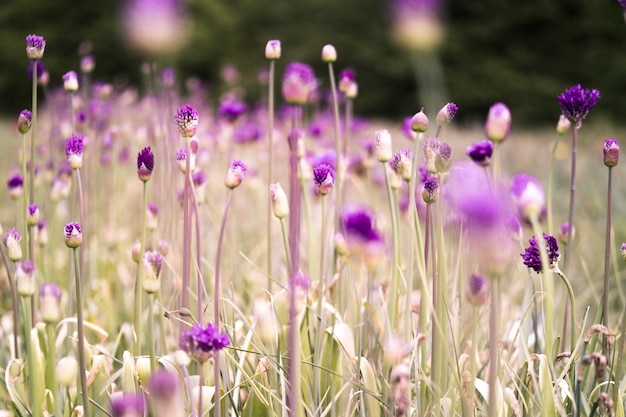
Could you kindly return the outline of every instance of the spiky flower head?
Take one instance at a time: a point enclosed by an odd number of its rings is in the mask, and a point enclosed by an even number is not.
[[[183,105],[178,109],[174,118],[179,130],[180,135],[185,138],[194,136],[197,132],[199,115],[197,111],[192,106],[188,105]]]
[[[313,69],[309,65],[299,62],[291,62],[286,68],[283,75],[282,90],[283,97],[288,104],[297,105],[303,105],[307,104],[318,85]]]
[[[395,153],[389,163],[390,167],[405,181],[408,182],[411,180],[412,170],[412,166],[413,156],[410,150],[405,148],[400,150]]]
[[[110,401],[111,417],[140,417],[144,415],[145,406],[143,396],[135,393],[119,392],[111,395]]]
[[[50,283],[44,283],[39,286],[40,314],[41,318],[44,323],[55,323],[61,318],[61,302],[62,292],[61,288],[58,284]]]
[[[22,258],[22,252],[20,244],[22,236],[16,228],[12,228],[3,233],[2,240],[4,244],[7,249],[7,254],[10,260],[14,262],[20,261]]]
[[[27,207],[26,220],[27,218],[27,225],[32,227],[37,225],[39,221],[40,217],[40,211],[38,205],[34,204],[32,204]]]
[[[317,193],[321,195],[326,195],[330,192],[334,185],[335,181],[335,171],[330,165],[322,163],[316,166],[313,170],[313,181],[315,185]]]
[[[387,129],[380,129],[375,132],[375,138],[376,152],[377,160],[384,163],[390,161],[393,156],[391,139],[391,135]]]
[[[484,304],[487,298],[487,285],[485,280],[483,276],[473,273],[468,278],[466,290],[466,298],[469,303],[475,305],[480,305]]]
[[[529,241],[530,246],[521,254],[524,264],[539,274],[543,271],[542,267],[539,244],[537,237],[533,236]],[[557,240],[553,237],[543,232],[543,238],[547,252],[549,265],[546,266],[547,269],[553,269],[558,266],[558,261],[560,257]]]
[[[70,222],[65,226],[64,231],[65,244],[70,248],[74,249],[78,247],[82,244],[83,237],[82,232],[80,225],[76,222]]]
[[[563,135],[569,131],[571,127],[571,123],[569,119],[562,114],[561,114],[557,123],[556,131],[558,135]]]
[[[323,62],[330,63],[335,62],[337,59],[337,53],[336,49],[333,45],[329,44],[326,44],[322,49],[322,58]]]
[[[18,130],[21,134],[25,134],[30,130],[32,121],[32,112],[29,110],[25,109],[20,112],[20,113],[18,117],[18,121],[17,126],[18,126]]]
[[[578,129],[590,110],[595,106],[597,99],[601,97],[599,90],[583,88],[578,84],[567,89],[562,93],[557,96],[563,115],[573,123]]]
[[[33,34],[29,34],[26,38],[26,54],[29,59],[42,59],[44,54],[46,43],[43,37]]]
[[[484,128],[485,136],[490,140],[494,142],[501,142],[509,135],[511,127],[511,114],[509,108],[504,103],[498,102],[491,106],[487,118]]]
[[[159,276],[161,271],[163,261],[163,257],[159,251],[146,251],[143,256],[142,265],[144,276],[143,275],[142,286],[143,290],[150,294],[157,292],[160,288]]]
[[[483,139],[474,143],[467,147],[466,152],[467,156],[469,156],[472,161],[479,165],[484,167],[488,166],[491,162],[492,157],[493,153],[493,142],[487,139]]]
[[[66,140],[66,158],[70,165],[72,169],[81,169],[83,162],[83,150],[84,152],[83,136],[72,134],[73,135]]]
[[[545,196],[543,189],[537,178],[525,173],[518,173],[513,178],[511,184],[511,191],[513,199],[516,204],[521,217],[529,221],[538,220],[545,211],[546,207]]]
[[[425,203],[430,204],[436,201],[439,193],[439,181],[438,177],[434,176],[429,176],[425,181],[423,185],[422,196]]]
[[[63,85],[65,90],[69,92],[75,92],[78,90],[79,86],[78,79],[77,75],[75,71],[70,71],[63,75]]]
[[[16,263],[15,278],[16,285],[18,294],[21,296],[28,297],[32,296],[36,292],[35,275],[35,266],[33,260],[24,260]]]
[[[244,114],[247,108],[246,104],[244,102],[234,99],[227,99],[222,102],[219,107],[218,112],[218,116],[222,118],[230,123],[234,123],[242,114]]]
[[[613,138],[609,138],[604,142],[603,153],[603,159],[605,166],[610,168],[616,166],[618,163],[620,151],[620,147],[618,141]]]
[[[177,151],[176,156],[176,160],[182,173],[185,174],[187,167],[187,147],[182,147]],[[195,170],[196,164],[196,156],[194,152],[190,151],[189,169],[192,174]]]
[[[270,196],[272,204],[273,212],[274,216],[280,219],[286,217],[289,213],[289,206],[288,199],[286,194],[279,183],[270,184],[269,188]]]
[[[443,106],[442,108],[438,113],[436,117],[436,121],[437,125],[441,126],[450,123],[456,115],[458,111],[458,106],[454,103],[450,102]]]
[[[247,171],[247,167],[245,163],[239,160],[234,160],[228,170],[225,178],[224,183],[228,188],[233,189],[239,186],[242,182],[246,175]]]
[[[418,112],[411,118],[410,125],[411,129],[416,133],[421,133],[425,132],[428,128],[429,124],[429,120],[422,108],[419,112]]]
[[[182,332],[179,342],[180,348],[186,352],[192,357],[202,363],[203,363],[213,356],[213,352],[221,350],[230,344],[230,339],[226,333],[219,333],[219,329],[208,322],[205,327],[199,324],[195,325],[188,331]]]
[[[154,155],[150,147],[145,147],[138,153],[137,160],[137,174],[139,179],[143,182],[147,182],[151,177],[153,171],[154,165]]]
[[[266,59],[273,60],[279,59],[281,56],[281,44],[280,40],[269,40],[266,45],[265,51],[265,55]]]

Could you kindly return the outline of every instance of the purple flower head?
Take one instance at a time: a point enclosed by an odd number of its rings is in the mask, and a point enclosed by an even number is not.
[[[195,135],[197,130],[199,117],[198,113],[192,106],[188,105],[183,105],[178,109],[174,118],[177,125],[180,133],[182,137],[191,137]]]
[[[20,174],[16,174],[11,176],[10,176],[8,180],[7,181],[7,186],[10,191],[12,190],[19,189],[21,190],[23,187],[23,179],[21,175]]]
[[[80,225],[76,222],[72,222],[65,225],[64,232],[65,242],[68,247],[74,249],[81,245],[83,237],[82,232]]]
[[[422,195],[424,202],[428,204],[432,203],[436,201],[439,193],[439,178],[435,176],[430,176],[424,181]]]
[[[194,325],[189,331],[183,332],[180,337],[179,344],[180,348],[185,351],[198,361],[203,363],[213,355],[213,352],[221,350],[225,347],[230,344],[230,339],[226,333],[219,333],[217,328],[208,322],[204,328],[202,325]]]
[[[146,208],[153,216],[157,216],[159,211],[159,207],[156,203],[152,202],[148,202]]]
[[[233,140],[238,143],[250,143],[258,141],[261,137],[263,132],[259,126],[255,123],[244,123],[233,133]]]
[[[312,67],[306,64],[299,62],[291,62],[286,68],[284,72],[282,86],[282,93],[285,100],[288,104],[297,105],[303,105],[308,102],[316,89],[318,84]]]
[[[472,161],[481,166],[488,166],[491,162],[493,151],[493,142],[489,140],[485,139],[484,140],[478,141],[467,147],[466,153]]]
[[[32,112],[26,109],[21,111],[18,117],[18,131],[22,134],[23,134],[27,133],[30,129],[32,121]]]
[[[239,186],[242,182],[246,175],[247,171],[247,167],[245,163],[239,160],[234,160],[231,164],[226,176],[225,180],[225,184],[228,188],[233,189]]]
[[[522,218],[529,221],[538,220],[545,212],[546,208],[545,197],[543,189],[537,178],[525,173],[518,173],[513,178],[511,184],[511,191],[513,199],[517,206],[519,212]]]
[[[444,125],[449,123],[453,120],[456,115],[458,111],[458,106],[454,103],[447,103],[438,113],[436,117],[436,121],[439,126]]]
[[[344,212],[342,217],[343,221],[344,238],[350,252],[362,256],[367,264],[375,264],[378,259],[384,252],[384,248],[382,236],[374,227],[374,219],[370,211],[364,208],[356,208]]]
[[[539,244],[536,236],[534,236],[529,240],[530,246],[525,249],[524,253],[520,254],[525,265],[538,273],[542,273],[542,268]],[[545,241],[549,265],[545,268],[552,269],[557,266],[560,255],[558,251],[558,245],[557,241],[553,236],[543,233],[544,242]]]
[[[22,258],[22,252],[20,244],[22,236],[18,230],[13,228],[4,233],[2,236],[2,240],[7,249],[9,259],[14,262],[20,261]]]
[[[595,106],[597,99],[600,98],[600,92],[595,89],[582,88],[580,84],[574,86],[567,89],[557,97],[562,110],[562,114],[566,117],[578,127],[591,109]]]
[[[316,166],[313,170],[313,180],[316,187],[316,191],[321,195],[325,195],[329,193],[334,185],[335,181],[335,173],[334,169],[330,166],[322,163]]]
[[[160,75],[160,80],[162,85],[167,88],[171,88],[174,87],[176,80],[176,74],[174,69],[170,67],[164,69],[163,70]]]
[[[78,77],[75,71],[70,71],[66,73],[65,73],[62,78],[64,83],[64,88],[66,91],[73,92],[77,91],[79,86],[78,83]]]
[[[33,34],[29,34],[26,38],[26,54],[29,59],[41,59],[44,54],[46,43],[43,37]]]
[[[161,401],[168,402],[176,396],[178,389],[178,381],[177,376],[164,369],[160,369],[152,375],[148,384],[150,395],[151,397]]]
[[[206,183],[206,176],[203,170],[197,170],[192,174],[192,178],[193,184],[197,187],[199,187]]]
[[[3,234],[2,239],[3,243],[7,246],[11,241],[15,241],[19,244],[21,241],[22,237],[19,231],[15,228],[11,228]]]
[[[266,45],[265,53],[265,57],[268,59],[272,60],[279,59],[281,56],[281,44],[280,40],[269,40]]]
[[[620,147],[618,141],[613,138],[609,138],[604,142],[603,153],[603,159],[605,166],[610,168],[616,166],[618,163],[620,151]]]
[[[83,136],[73,134],[71,137],[66,140],[66,158],[70,165],[72,169],[78,169],[82,167],[84,146],[83,143]]]
[[[146,182],[150,179],[154,166],[154,155],[152,152],[150,147],[145,147],[138,153],[137,160],[137,173],[138,177],[141,181]]]
[[[450,145],[446,142],[441,142],[438,149],[435,159],[435,166],[438,173],[443,173],[448,171],[451,163],[452,155],[452,149]]]
[[[29,226],[36,226],[39,220],[40,215],[40,211],[38,205],[36,204],[32,204],[27,206],[27,222]]]
[[[41,298],[50,296],[55,298],[59,303],[62,296],[62,292],[61,288],[58,284],[52,283],[44,283],[40,285],[39,292]]]
[[[347,96],[352,97],[355,92],[355,89],[359,89],[358,88],[355,77],[355,73],[351,70],[344,70],[339,74],[338,89],[339,91]]]
[[[143,416],[145,407],[143,398],[141,395],[135,394],[124,393],[120,396],[119,394],[111,396],[110,404],[111,414],[112,417],[139,417]]]
[[[476,305],[480,305],[484,304],[487,298],[487,287],[485,279],[481,275],[477,274],[471,274],[468,279],[467,286],[466,294],[466,298],[471,304]]]
[[[410,150],[405,148],[400,150],[395,153],[389,162],[389,164],[393,171],[404,180],[408,182],[411,180],[411,175],[413,156]]]
[[[222,102],[218,110],[218,116],[226,120],[231,123],[235,122],[246,110],[247,108],[246,104],[240,101],[233,99],[229,99]]]

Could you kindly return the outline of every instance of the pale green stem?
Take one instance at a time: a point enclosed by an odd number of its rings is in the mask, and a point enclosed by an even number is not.
[[[625,306],[622,314],[621,323],[621,336],[618,340],[619,342],[616,346],[617,363],[615,367],[615,379],[616,383],[613,384],[613,395],[614,401],[622,401],[622,398],[620,394],[620,384],[622,377],[623,370],[622,368],[624,352],[624,348],[626,344],[626,338],[625,340],[626,330],[626,306]]]
[[[148,318],[148,341],[149,347],[150,365],[151,373],[153,376],[157,368],[156,354],[155,351],[154,328],[154,314],[153,310],[154,304],[154,293],[148,293],[148,305],[149,309]]]
[[[23,184],[26,185],[27,173],[26,152],[26,136],[24,133],[22,136],[22,172]],[[28,200],[27,200],[26,193],[23,193],[22,200],[23,198],[23,208],[22,212],[23,218],[23,232],[29,230],[27,226]],[[26,259],[31,259],[30,248],[30,240],[32,236],[31,236],[29,232],[28,237],[29,241],[25,244]]]
[[[437,203],[438,220],[437,225],[437,264],[432,266],[437,269],[437,278],[440,285],[438,286],[439,292],[436,296],[438,301],[437,308],[437,313],[441,331],[441,350],[442,354],[441,369],[441,390],[447,390],[448,375],[446,371],[447,367],[448,353],[448,337],[449,319],[447,309],[447,282],[446,251],[443,220],[444,220],[443,203],[442,198],[438,198]],[[439,196],[443,195],[444,174],[439,172],[439,185],[440,183]]]
[[[142,220],[139,259],[137,264],[137,268],[135,286],[135,301],[133,315],[133,320],[135,335],[135,343],[133,352],[135,356],[141,355],[142,337],[142,323],[141,319],[143,300],[143,290],[142,286],[143,276],[143,259],[145,251],[146,227],[147,194],[147,183],[143,182],[142,215]]]
[[[333,115],[335,139],[335,148],[336,162],[335,171],[336,175],[335,190],[335,233],[339,232],[340,228],[340,212],[342,203],[343,181],[344,181],[343,174],[343,159],[342,148],[343,150],[339,119],[339,109],[335,79],[334,75],[333,66],[329,61],[328,65],[331,90]]]
[[[546,200],[547,208],[547,222],[548,234],[554,235],[553,220],[553,200],[552,196],[553,184],[553,175],[555,158],[556,152],[561,135],[557,133],[557,136],[552,148],[551,157],[549,165],[548,178],[547,193],[547,202]]]
[[[74,261],[76,300],[77,318],[78,340],[79,374],[84,411],[83,416],[88,417],[90,416],[90,409],[89,396],[86,378],[87,378],[85,373],[87,369],[86,365],[84,331],[83,317],[82,302],[83,298],[82,289],[82,281],[80,273],[80,266],[78,248],[73,248]]]
[[[284,218],[281,218],[280,221],[282,238],[285,252],[285,256],[286,260],[287,268],[288,271],[291,271],[291,258],[287,232],[285,223]]]
[[[300,186],[303,191],[301,192],[304,209],[307,228],[307,242],[309,257],[308,255],[309,263],[309,267],[314,276],[315,275],[313,269],[314,251],[314,241],[310,203],[309,193],[308,193],[304,179],[301,174],[299,176]]]
[[[38,371],[35,367],[36,360],[34,356],[35,354],[32,344],[31,337],[32,322],[31,311],[31,296],[22,296],[24,319],[24,332],[27,354],[29,397],[29,401],[32,411],[32,417],[40,417],[43,415],[41,407],[42,402],[42,398],[39,398],[39,391],[37,388]]]
[[[268,174],[268,185],[272,184],[273,178],[274,140],[273,136],[274,124],[274,86],[275,60],[270,60],[268,102],[268,113],[269,117],[268,128],[268,145],[269,151]],[[272,207],[272,202],[271,198],[268,198],[267,209],[267,229],[266,233],[267,237],[267,274],[268,278],[267,283],[267,288],[270,293],[272,292]]]
[[[54,325],[47,322],[45,326],[47,338],[47,351],[45,375],[45,387],[58,399],[58,387],[56,381],[56,358],[55,335]]]
[[[181,306],[183,308],[189,308],[189,292],[190,270],[191,233],[190,220],[190,200],[189,196],[190,192],[190,184],[191,180],[190,165],[191,154],[190,145],[190,138],[186,136],[186,162],[183,198],[183,213],[184,217],[183,222],[183,270],[182,283]]]
[[[570,183],[570,197],[569,202],[568,223],[567,244],[565,253],[564,266],[564,272],[566,276],[569,275],[569,266],[571,263],[571,249],[573,245],[572,235],[574,226],[575,189],[576,179],[576,166],[577,144],[577,136],[578,126],[573,126],[572,131],[572,149]]]
[[[321,386],[321,370],[322,352],[323,336],[325,332],[325,321],[323,317],[323,306],[325,297],[326,285],[324,263],[326,248],[326,231],[325,206],[326,198],[322,194],[321,199],[321,225],[322,229],[320,243],[320,269],[318,289],[317,312],[319,324],[316,334],[315,347],[315,355],[317,358],[316,363],[321,364],[315,369],[317,388],[317,396],[316,401],[319,405],[321,402],[320,393],[324,391],[326,388]]]
[[[576,310],[574,292],[572,287],[568,279],[558,267],[556,267],[554,273],[560,277],[566,287],[568,294],[569,302],[569,306],[571,311],[570,318],[570,326],[572,330],[570,336],[570,352],[573,354],[576,344],[576,338],[574,330],[575,328],[575,319],[574,317]]]
[[[605,242],[604,271],[603,280],[603,294],[602,298],[603,302],[602,309],[602,324],[607,327],[609,326],[609,288],[610,284],[609,280],[611,255],[611,234],[612,200],[612,167],[608,167],[607,205],[606,203],[607,216],[606,219]]]
[[[430,255],[432,260],[427,261],[426,269],[430,265],[432,276],[432,300],[433,308],[432,333],[431,368],[432,394],[433,398],[432,402],[436,417],[441,415],[440,401],[442,389],[441,380],[441,376],[442,372],[441,365],[447,358],[440,358],[442,355],[442,346],[441,333],[437,327],[440,325],[438,316],[440,300],[438,296],[440,289],[440,285],[437,274],[437,260],[438,254],[434,249],[436,240],[432,232],[433,227],[432,204],[428,204],[427,209],[427,222],[425,256],[427,260]]]
[[[19,305],[17,292],[16,285],[10,266],[9,262],[4,245],[0,244],[0,252],[5,268],[7,275],[9,286],[11,292],[13,316],[13,334],[14,354],[16,359],[18,359],[20,355],[19,348],[19,339],[18,335],[19,329]]]
[[[545,340],[545,346],[544,351],[549,361],[553,360],[552,343],[553,345],[553,331],[554,309],[554,288],[553,277],[549,259],[545,240],[537,216],[530,218],[534,233],[537,238],[538,247],[539,247],[542,270],[543,287],[546,295],[543,297]]]
[[[70,104],[71,118],[70,123],[71,121],[71,128],[72,134],[75,134],[75,119],[74,100],[74,92],[70,92]]]
[[[399,267],[399,239],[398,222],[390,180],[387,165],[383,163],[383,168],[385,175],[388,202],[389,206],[392,224],[392,235],[393,239],[392,256],[391,290],[388,297],[389,303],[389,311],[390,329],[393,334],[397,333],[398,315],[398,302],[400,282]]]
[[[497,402],[498,394],[496,388],[500,364],[498,344],[499,338],[499,328],[498,321],[500,312],[499,285],[499,279],[495,278],[491,280],[491,303],[489,327],[489,359],[490,357],[488,381],[489,385],[489,417],[498,417],[498,406]]]
[[[33,60],[32,97],[32,108],[31,131],[30,156],[30,162],[29,191],[30,199],[29,197],[30,204],[34,204],[34,193],[35,159],[35,141],[37,118],[37,60]],[[24,183],[26,183],[26,178],[24,178]]]

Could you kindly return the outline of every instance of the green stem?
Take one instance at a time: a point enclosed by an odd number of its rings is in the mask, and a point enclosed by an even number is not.
[[[335,142],[335,152],[336,158],[335,171],[336,177],[335,186],[336,190],[335,195],[335,233],[339,232],[340,228],[340,213],[342,202],[341,200],[342,196],[344,176],[343,175],[343,162],[342,143],[339,119],[340,119],[337,92],[333,68],[331,61],[328,65],[330,85],[331,87],[332,105],[334,126]]]
[[[443,219],[444,219],[443,204],[442,198],[438,198],[437,203],[438,220],[437,223],[437,264],[432,266],[437,269],[437,278],[440,284],[439,288],[437,308],[437,313],[441,335],[440,339],[442,344],[441,345],[442,358],[441,365],[441,388],[447,391],[448,376],[447,371],[448,349],[449,318],[447,308],[447,281],[446,254]],[[444,174],[439,172],[440,195],[443,195]]]
[[[556,152],[561,135],[558,134],[552,148],[551,157],[549,165],[548,175],[547,196],[547,202],[546,200],[547,208],[547,225],[548,233],[552,235],[554,233],[553,222],[553,201],[552,197],[553,181],[553,175],[555,158]]]
[[[542,268],[542,277],[545,294],[543,298],[543,303],[545,322],[545,344],[544,353],[551,362],[553,359],[553,354],[552,349],[553,339],[554,299],[554,288],[553,277],[545,240],[537,217],[530,218],[534,233],[537,239],[539,249]]]
[[[48,350],[47,351],[45,375],[45,385],[47,389],[51,391],[55,398],[58,398],[58,387],[56,381],[56,362],[55,331],[54,326],[50,323],[46,323],[46,332],[48,344],[47,345]]]
[[[14,354],[16,359],[18,359],[20,355],[19,348],[19,339],[18,335],[19,329],[19,305],[16,285],[10,266],[9,262],[4,245],[0,244],[0,253],[4,264],[8,279],[10,290],[11,292],[13,316],[13,334]]]
[[[398,315],[398,302],[400,282],[399,267],[400,269],[399,254],[399,237],[397,213],[395,207],[393,195],[387,165],[383,162],[383,168],[385,175],[385,179],[387,191],[387,196],[390,212],[392,224],[392,235],[393,239],[392,258],[391,290],[389,294],[389,311],[390,329],[394,334],[397,333]]]
[[[181,307],[185,309],[189,308],[189,292],[190,270],[191,233],[190,222],[190,201],[189,201],[191,173],[190,172],[190,161],[191,157],[190,142],[190,138],[186,136],[186,162],[183,198],[183,269],[182,284]]]
[[[150,365],[151,373],[153,376],[157,368],[156,355],[155,351],[154,328],[154,316],[153,312],[154,302],[154,293],[148,293],[148,304],[149,308],[148,319],[148,338],[150,361]]]
[[[291,262],[290,247],[289,245],[287,232],[285,223],[284,218],[280,219],[282,237],[285,253],[287,268],[288,271],[291,271]]]
[[[307,239],[309,266],[312,274],[315,275],[313,270],[314,250],[314,241],[311,212],[310,205],[309,193],[305,190],[307,190],[306,185],[300,171],[299,177],[301,190],[303,190],[302,194],[302,200],[304,208],[306,224],[307,226]]]
[[[607,199],[606,209],[607,211],[605,237],[605,251],[604,264],[603,287],[603,294],[602,298],[603,302],[602,309],[602,324],[607,327],[609,326],[609,281],[610,265],[611,243],[611,233],[612,199],[612,167],[608,167],[608,176]]]
[[[22,134],[22,172],[23,184],[26,184],[27,173],[26,152],[26,135]],[[23,203],[22,215],[23,217],[23,231],[28,231],[27,222],[28,204],[26,194],[25,192],[22,197]],[[32,236],[28,234],[29,242],[25,245],[26,259],[31,259],[30,248],[30,239]]]
[[[274,86],[275,60],[270,61],[268,96],[268,112],[269,116],[268,137],[269,159],[268,168],[268,186],[273,182],[273,165],[274,141],[273,137],[274,123]],[[271,198],[268,198],[267,209],[267,229],[266,233],[267,237],[267,288],[270,293],[272,292],[272,207],[272,202]]]
[[[573,245],[572,236],[574,225],[575,188],[576,178],[576,166],[577,144],[577,135],[578,127],[573,125],[572,134],[572,147],[570,183],[570,197],[569,201],[568,224],[567,243],[564,262],[564,272],[566,276],[569,275],[569,266],[571,262],[571,249]]]
[[[42,398],[39,397],[40,392],[37,386],[38,371],[35,366],[36,362],[35,353],[32,343],[31,336],[32,323],[31,310],[31,296],[23,296],[22,298],[24,318],[24,335],[27,353],[29,397],[29,401],[32,411],[32,417],[40,417],[43,415],[42,410]]]
[[[570,319],[571,334],[570,335],[570,351],[573,355],[576,343],[575,331],[574,333],[575,325],[575,321],[574,317],[576,310],[575,302],[574,293],[573,289],[569,281],[562,271],[557,268],[555,272],[561,279],[566,287],[568,294],[570,310],[571,310]]]
[[[498,342],[499,338],[498,327],[498,322],[500,310],[499,289],[499,278],[491,279],[491,304],[489,326],[489,355],[490,359],[489,370],[489,412],[488,417],[498,417],[498,406],[497,402],[498,394],[496,388],[499,365],[499,355]]]
[[[34,167],[35,155],[35,137],[36,133],[37,111],[37,60],[33,60],[33,67],[32,90],[32,108],[31,131],[30,156],[29,193],[29,204],[34,204],[34,179],[35,171]],[[26,178],[24,178],[24,183],[26,182]]]
[[[143,275],[143,259],[145,251],[146,227],[147,194],[147,183],[143,182],[142,215],[142,223],[139,258],[137,265],[135,288],[135,301],[133,313],[133,321],[135,333],[135,344],[133,352],[135,356],[141,355],[142,337],[142,328],[141,315],[143,307],[143,291],[142,287]]]
[[[321,404],[320,394],[325,391],[325,387],[321,387],[321,374],[322,368],[321,364],[323,356],[322,351],[323,337],[325,330],[326,321],[323,317],[323,306],[325,297],[326,285],[324,267],[324,263],[326,248],[326,232],[325,209],[325,205],[326,199],[322,194],[321,199],[321,223],[322,229],[320,243],[320,269],[318,289],[317,310],[318,322],[319,324],[316,332],[315,349],[316,363],[320,364],[315,370],[317,389],[317,394],[316,403]]]
[[[84,411],[83,417],[90,417],[90,409],[89,396],[86,378],[86,372],[87,368],[86,364],[84,332],[82,302],[83,298],[82,291],[82,281],[80,273],[80,268],[78,248],[74,248],[73,251],[74,259],[76,299],[77,318],[78,340],[79,373]]]

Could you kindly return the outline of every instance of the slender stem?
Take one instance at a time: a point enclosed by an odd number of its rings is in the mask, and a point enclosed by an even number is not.
[[[609,276],[610,270],[611,248],[611,227],[612,205],[612,167],[608,167],[608,176],[607,199],[606,209],[607,211],[605,237],[605,248],[603,286],[603,294],[602,298],[603,302],[602,309],[602,324],[608,328],[609,322]]]
[[[71,128],[72,134],[75,134],[75,119],[74,100],[74,92],[70,92],[70,109],[71,121],[70,119],[71,124]]]
[[[83,315],[82,306],[83,295],[82,294],[82,281],[80,273],[80,266],[78,248],[73,249],[74,260],[76,299],[77,317],[78,339],[79,374],[81,387],[84,412],[85,417],[90,417],[90,409],[89,396],[85,372],[86,372],[85,344],[84,335]]]
[[[326,248],[326,231],[325,206],[326,198],[321,195],[321,222],[322,229],[320,243],[320,269],[318,289],[317,309],[318,321],[319,325],[316,333],[315,348],[316,363],[321,364],[322,358],[322,351],[323,337],[325,330],[326,321],[323,316],[323,307],[326,289],[326,281],[325,276],[324,263]],[[315,371],[317,391],[317,395],[316,402],[320,405],[321,401],[320,395],[326,388],[321,386],[321,366],[318,366]]]
[[[573,245],[572,236],[574,225],[575,190],[576,178],[576,165],[577,143],[577,137],[578,127],[574,126],[572,130],[572,146],[570,184],[570,197],[569,201],[568,224],[567,243],[564,262],[564,272],[566,276],[569,275],[569,266],[571,262],[571,249]]]
[[[285,223],[284,218],[280,218],[281,229],[281,233],[285,252],[285,256],[286,260],[287,268],[288,271],[291,271],[291,256],[290,251],[288,234],[287,232]]]
[[[496,388],[499,364],[499,353],[498,344],[499,336],[498,323],[500,306],[499,293],[499,279],[491,279],[491,304],[489,326],[489,355],[490,359],[489,368],[489,412],[488,417],[498,417],[497,397],[498,397]]]
[[[148,305],[149,309],[148,316],[148,339],[150,360],[150,364],[151,374],[153,375],[157,368],[156,355],[155,349],[154,330],[154,314],[153,310],[154,306],[154,293],[148,293]]]
[[[26,135],[22,134],[22,172],[23,184],[26,184],[27,173],[26,152]],[[22,215],[23,221],[23,231],[28,231],[27,221],[28,205],[28,201],[25,192],[22,197],[23,203]],[[26,245],[26,259],[31,259],[30,247],[30,240],[32,236],[29,233],[28,237],[29,241]]]
[[[274,139],[273,135],[274,125],[274,86],[275,60],[270,61],[268,96],[268,114],[269,118],[268,127],[268,144],[269,152],[268,175],[268,186],[272,183],[273,179]],[[268,198],[267,209],[267,229],[266,233],[267,237],[267,288],[270,293],[272,292],[272,207],[272,203],[271,198]]]
[[[32,108],[31,131],[30,156],[29,190],[29,204],[34,204],[34,179],[35,171],[34,167],[35,153],[35,137],[36,133],[37,111],[37,60],[33,60],[33,67],[32,90]],[[26,180],[24,177],[24,183]]]
[[[328,63],[329,77],[331,90],[335,141],[335,146],[336,164],[335,168],[336,176],[335,189],[336,187],[335,198],[335,233],[339,232],[340,224],[340,213],[342,202],[341,202],[343,187],[343,182],[344,178],[343,173],[343,159],[342,148],[343,150],[339,119],[340,119],[337,92],[332,62]]]
[[[444,220],[443,201],[440,197],[436,202],[438,215],[437,222],[437,251],[436,249],[437,263],[432,266],[437,269],[437,279],[440,285],[438,286],[439,292],[437,295],[438,303],[438,307],[437,311],[440,331],[441,333],[441,350],[442,354],[441,369],[441,379],[442,389],[447,390],[448,380],[447,368],[448,348],[449,318],[447,310],[447,300],[448,288],[447,281],[446,254],[443,219]],[[444,181],[444,174],[439,172],[440,195],[444,195],[443,189]]]
[[[191,157],[190,152],[190,138],[186,136],[186,164],[184,185],[183,198],[183,212],[184,217],[183,224],[183,268],[182,284],[181,307],[184,308],[189,308],[189,291],[190,269],[191,232],[190,227],[190,206],[189,202],[190,186],[190,161]]]
[[[14,354],[16,359],[20,357],[19,350],[19,339],[18,335],[19,327],[19,305],[17,291],[15,283],[6,252],[4,246],[0,244],[0,251],[7,275],[12,298],[13,320],[13,332]]]
[[[554,234],[553,223],[553,200],[552,196],[553,184],[553,175],[555,158],[556,152],[561,135],[558,134],[552,148],[551,157],[549,165],[548,177],[547,194],[547,202],[546,200],[547,208],[547,226],[548,234]]]
[[[204,288],[202,276],[202,267],[200,225],[198,202],[194,184],[193,181],[190,185],[190,190],[192,198],[192,209],[195,221],[196,243],[196,275],[197,297],[197,320],[201,326],[203,323],[203,298]]]
[[[55,336],[55,332],[54,325],[50,323],[46,323],[46,332],[48,344],[47,345],[47,352],[45,374],[45,385],[47,389],[51,391],[56,399],[58,391],[58,387],[56,381],[56,357]]]
[[[133,320],[135,335],[134,355],[137,356],[141,354],[142,337],[142,324],[141,319],[143,295],[142,280],[143,282],[143,259],[145,252],[146,226],[147,194],[147,183],[144,181],[143,186],[142,211],[142,223],[139,258],[137,265],[135,288],[135,301],[133,315]]]
[[[398,313],[398,303],[400,280],[399,242],[398,219],[393,197],[387,165],[383,162],[383,168],[385,175],[388,202],[389,206],[392,224],[392,235],[393,241],[392,256],[391,291],[389,297],[389,312],[390,328],[393,333],[397,333]]]
[[[540,226],[539,220],[536,216],[530,219],[534,233],[537,239],[539,249],[542,268],[542,280],[545,293],[543,304],[545,323],[544,327],[545,331],[545,342],[544,353],[550,360],[554,359],[552,350],[553,340],[554,300],[554,286],[552,272],[547,250],[547,244]]]
[[[31,296],[22,296],[24,319],[24,334],[26,345],[27,354],[29,397],[30,404],[32,409],[33,417],[37,417],[42,416],[42,409],[41,411],[42,400],[39,396],[39,391],[37,385],[38,371],[35,366],[36,360],[31,338],[31,331],[32,327],[30,323],[32,322],[30,302],[31,304]]]
[[[569,304],[571,312],[570,317],[570,326],[572,330],[570,337],[570,351],[573,355],[576,343],[576,339],[574,330],[575,328],[575,322],[574,315],[576,311],[574,292],[572,287],[569,281],[562,271],[556,268],[555,272],[561,279],[565,285],[567,290],[569,300]]]

